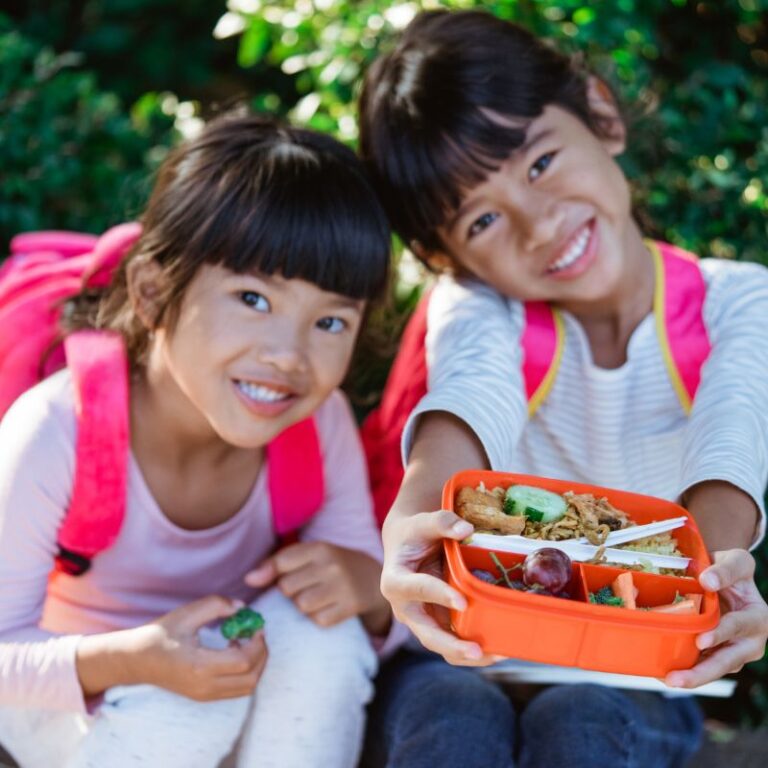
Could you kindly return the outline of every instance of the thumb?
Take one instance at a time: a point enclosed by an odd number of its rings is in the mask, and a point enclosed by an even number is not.
[[[244,606],[243,600],[228,598],[216,595],[212,595],[194,601],[176,610],[177,627],[182,631],[195,632],[203,626],[207,624],[231,615]]]
[[[421,513],[413,517],[412,535],[414,539],[422,541],[433,541],[446,538],[462,540],[474,533],[474,526],[450,510],[441,510],[433,513]]]
[[[247,573],[244,578],[245,583],[249,586],[257,588],[262,588],[270,585],[278,578],[278,571],[274,557],[268,557],[255,568]]]
[[[713,591],[734,586],[738,582],[743,580],[751,581],[754,575],[755,567],[755,562],[750,553],[742,549],[732,549],[714,552],[713,556],[714,564],[705,569],[700,575],[699,580],[704,588]]]

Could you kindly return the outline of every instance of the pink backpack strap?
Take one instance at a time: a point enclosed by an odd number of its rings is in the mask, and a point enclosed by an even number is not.
[[[654,260],[656,275],[654,310],[657,334],[670,379],[684,411],[689,414],[700,382],[702,366],[710,354],[711,346],[703,318],[703,310],[706,293],[706,286],[696,256],[667,243],[646,241]]]
[[[73,575],[79,575],[88,569],[92,557],[114,543],[123,521],[126,499],[129,440],[129,413],[128,368],[124,342],[119,334],[104,331],[84,330],[68,336],[64,343],[67,362],[73,379],[77,425],[75,473],[71,503],[58,534],[59,553],[56,559],[57,570]]]
[[[283,538],[296,532],[306,524],[320,508],[324,500],[325,490],[322,454],[316,424],[312,417],[288,427],[267,445],[268,482],[274,527],[279,537]]]
[[[524,327],[521,340],[523,355],[523,375],[528,403],[528,412],[529,418],[537,411],[547,396],[554,382],[561,361],[565,336],[564,325],[561,313],[545,302],[525,302],[524,307]]]

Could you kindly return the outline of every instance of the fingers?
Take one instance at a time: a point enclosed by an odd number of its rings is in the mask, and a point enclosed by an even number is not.
[[[480,646],[476,643],[462,640],[439,626],[437,622],[427,613],[421,605],[414,603],[407,605],[399,619],[407,624],[413,633],[424,647],[441,655],[451,664],[463,666],[484,666],[496,662],[496,657],[484,655]]]
[[[267,656],[267,650],[263,630],[255,634],[252,638],[239,640],[232,643],[226,648],[222,649],[201,648],[196,658],[196,665],[207,670],[212,676],[234,676],[247,674],[264,663]]]
[[[206,624],[231,615],[244,606],[243,601],[215,595],[199,599],[172,611],[177,629],[183,632],[193,633]]]
[[[735,640],[752,637],[758,639],[762,638],[763,645],[768,634],[768,607],[759,603],[753,606],[730,612],[723,615],[718,625],[714,630],[703,633],[697,637],[697,646],[702,650],[712,648]]]
[[[408,519],[408,529],[404,541],[405,545],[422,545],[427,542],[431,543],[447,538],[459,540],[466,538],[474,532],[474,527],[468,522],[451,511],[445,510],[434,512],[425,512],[414,515]]]
[[[278,585],[281,592],[287,597],[291,599],[303,610],[302,606],[297,602],[297,598],[300,593],[311,590],[329,579],[323,579],[323,573],[318,568],[308,567],[304,567],[281,576],[278,580]]]
[[[294,604],[301,613],[311,617],[318,612],[333,605],[338,602],[338,594],[328,588],[323,584],[313,584],[310,587],[297,592],[290,596]]]
[[[250,586],[258,588],[263,588],[279,580],[283,583],[282,577],[303,569],[310,565],[316,565],[328,561],[332,546],[322,542],[300,542],[282,548],[273,555],[262,562],[245,576],[246,583]]]
[[[247,669],[229,674],[221,673],[214,677],[204,698],[210,700],[233,698],[250,695],[257,685],[262,675],[268,656],[262,632],[247,641],[241,643],[241,648],[245,651],[247,646],[253,646],[256,651],[252,659],[252,663]]]
[[[256,588],[263,588],[272,584],[278,576],[278,574],[274,560],[274,557],[268,557],[255,568],[244,575],[244,580],[247,585]]]
[[[745,550],[737,549],[713,552],[714,564],[706,569],[700,574],[699,581],[704,588],[710,591],[716,591],[733,586],[740,581],[750,581],[754,578],[755,566],[754,558]]]
[[[308,565],[326,561],[331,546],[321,542],[301,542],[284,547],[272,556],[278,575],[284,575],[303,568]]]
[[[677,670],[669,673],[664,681],[668,686],[686,688],[694,688],[718,679],[727,674],[739,671],[746,662],[755,660],[763,656],[764,644],[759,644],[752,638],[740,640],[732,644],[721,646],[711,653],[703,656],[701,661],[689,670]]]
[[[404,569],[392,569],[383,575],[381,584],[382,592],[395,609],[398,604],[407,602],[430,603],[461,611],[466,609],[466,600],[464,596],[441,579],[435,576],[414,572]]]

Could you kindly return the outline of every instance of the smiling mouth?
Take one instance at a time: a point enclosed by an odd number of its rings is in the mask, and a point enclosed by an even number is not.
[[[562,271],[574,265],[584,254],[590,241],[592,232],[592,221],[582,226],[571,239],[570,244],[563,254],[551,263],[547,268],[546,273],[553,274]]]
[[[283,389],[278,389],[261,384],[257,384],[241,380],[235,380],[236,387],[247,397],[254,402],[263,403],[276,403],[285,401],[296,396],[293,392]]]

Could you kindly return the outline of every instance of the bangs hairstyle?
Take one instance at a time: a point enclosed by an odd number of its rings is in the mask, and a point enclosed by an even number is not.
[[[553,50],[525,29],[481,11],[432,11],[419,14],[404,32],[396,48],[375,62],[366,75],[360,103],[361,154],[396,231],[406,243],[416,240],[429,251],[442,247],[435,231],[459,205],[463,195],[494,172],[524,142],[528,125],[551,103],[571,111],[599,136],[604,131],[589,109],[586,76],[569,58]]]
[[[85,327],[108,328],[122,333],[133,365],[143,363],[150,331],[137,315],[128,291],[127,272],[130,264],[140,260],[157,262],[162,270],[154,325],[174,326],[187,287],[203,265],[221,265],[237,273],[252,272],[301,279],[328,291],[359,300],[377,299],[387,285],[391,236],[385,212],[354,153],[331,137],[258,116],[229,114],[210,122],[198,137],[179,146],[163,164],[142,220],[143,232],[135,248],[122,262],[105,294],[98,296],[86,291],[69,303],[64,322],[65,332]]]
[[[201,264],[221,265],[237,273],[255,272],[305,280],[322,289],[356,299],[375,299],[386,285],[390,248],[390,233],[385,214],[355,154],[333,138],[257,116],[228,116],[212,121],[197,139],[179,148],[162,168],[143,220],[144,232],[138,249],[167,269],[177,295],[181,293]]]

